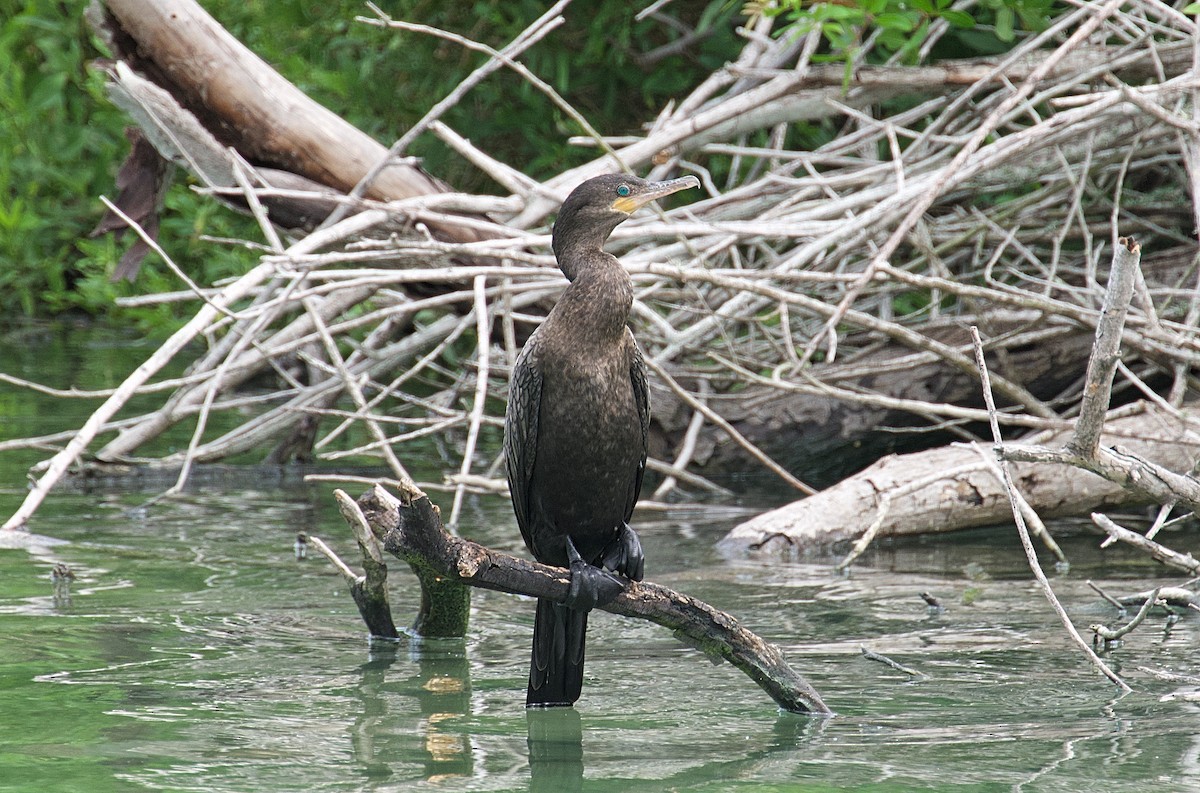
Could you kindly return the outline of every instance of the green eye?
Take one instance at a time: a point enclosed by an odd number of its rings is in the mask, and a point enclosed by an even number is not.
[[[620,184],[616,191],[619,196],[624,197],[628,196],[631,192],[629,186],[625,184]]]

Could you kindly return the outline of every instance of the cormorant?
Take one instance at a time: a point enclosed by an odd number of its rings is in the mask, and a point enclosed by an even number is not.
[[[658,183],[624,175],[603,175],[583,182],[565,200],[553,227],[552,246],[559,266],[570,283],[553,309],[527,341],[513,368],[505,424],[506,467],[514,510],[525,543],[539,563],[570,568],[571,586],[566,603],[538,599],[526,707],[572,706],[581,693],[587,612],[614,599],[626,585],[614,573],[639,582],[643,576],[643,554],[637,534],[627,525],[641,487],[647,452],[649,404],[643,357],[627,324],[633,298],[632,281],[617,259],[601,249],[611,232],[637,209],[656,199],[700,184],[693,175]]]

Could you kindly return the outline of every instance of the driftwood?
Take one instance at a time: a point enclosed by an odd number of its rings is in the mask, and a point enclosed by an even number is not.
[[[1169,567],[1180,570],[1192,577],[1200,575],[1200,560],[1195,559],[1190,553],[1182,554],[1165,547],[1143,535],[1120,526],[1103,514],[1094,513],[1091,519],[1114,539],[1131,545],[1142,550],[1158,561]],[[1189,602],[1196,600],[1196,593],[1190,593]]]
[[[1063,446],[1060,461],[1098,474],[1140,495],[1161,498],[1168,489],[1158,487],[1177,479],[1179,493],[1192,484],[1188,476],[1178,476],[1154,463],[1142,460],[1125,460],[1130,455],[1110,453],[1100,445],[1106,410],[1110,404],[1113,381],[1119,361],[1120,340],[1139,271],[1140,245],[1132,238],[1120,237],[1115,242],[1107,287],[1083,386],[1079,414],[1070,437]],[[1084,640],[1057,596],[1042,567],[1032,541],[1031,520],[1040,526],[1040,518],[1016,487],[1012,474],[1011,456],[1001,433],[987,362],[978,328],[971,327],[973,348],[998,459],[996,463],[1022,547],[1035,580],[1060,621],[1068,637],[1094,667],[1127,694],[1133,690]],[[1136,618],[1123,631],[1109,631],[1098,625],[1091,626],[1095,636],[1114,640],[1131,630],[1143,620],[1158,596],[1157,590],[1148,599]],[[1172,493],[1168,506],[1183,497]],[[1149,488],[1144,480],[1153,481]],[[1043,526],[1040,532],[1048,537]]]
[[[792,554],[857,540],[870,530],[875,537],[909,536],[1006,523],[1011,517],[1006,493],[995,470],[991,443],[955,445],[911,454],[886,456],[864,470],[810,497],[758,515],[734,528],[721,542],[728,551],[760,550]],[[1151,503],[1151,499],[1087,471],[1057,463],[1014,463],[1013,479],[1029,505],[1044,517],[1058,517]],[[1200,419],[1196,406],[1184,409],[1178,416],[1151,403],[1141,402],[1114,410],[1105,422],[1104,443],[1156,461],[1161,465],[1177,472],[1188,472],[1200,454],[1200,440],[1189,426]],[[1040,446],[1063,446],[1074,435],[1069,429],[1034,436]]]
[[[995,448],[988,451],[974,447],[1000,493],[1012,518],[1034,579],[1059,619],[1067,636],[1098,671],[1127,693],[1133,689],[1086,643],[1058,598],[1042,568],[1031,537],[1037,531],[1062,561],[1066,561],[1042,525],[1038,499],[1029,497],[1035,487],[1044,488],[1045,477],[1069,472],[1102,477],[1105,484],[1122,489],[1123,496],[1161,503],[1160,520],[1178,503],[1195,512],[1198,507],[1195,454],[1186,454],[1183,474],[1124,449],[1109,448],[1102,435],[1116,422],[1105,422],[1115,374],[1120,363],[1120,342],[1139,273],[1140,245],[1124,236],[1116,241],[1105,295],[1082,390],[1080,412],[1070,432],[1037,444],[1008,445],[1002,437],[984,347],[977,327],[971,327],[972,343]],[[971,470],[970,465],[940,470],[922,479],[907,471],[904,482],[881,487],[875,494],[874,520],[862,531],[854,548],[841,566],[849,564],[877,536],[893,504],[922,489],[943,490],[937,501],[937,511],[949,519],[952,506],[962,497],[982,501],[980,490],[964,491],[956,487]],[[1149,539],[1161,524],[1157,523],[1144,537],[1119,526],[1102,514],[1092,513],[1093,520],[1114,539],[1142,548],[1158,561],[1194,576],[1199,565],[1190,555],[1174,552]],[[1138,616],[1122,629],[1114,632],[1101,625],[1090,626],[1095,636],[1111,642],[1136,628],[1159,597],[1157,588],[1146,600]],[[840,488],[853,494],[851,484],[862,485],[856,476],[804,502],[807,512],[800,519],[816,520],[828,517],[821,498]],[[1170,415],[1175,425],[1193,439],[1188,417],[1159,399],[1153,406]],[[1049,462],[1040,473],[1022,472],[1020,479],[1013,474],[1014,460]],[[794,544],[792,535],[776,533],[760,537],[757,548],[782,539]],[[748,533],[746,524],[732,532],[730,537]],[[811,533],[800,533],[800,540],[812,541]],[[879,486],[877,479],[866,478],[866,485]],[[796,520],[794,504],[787,517]],[[727,537],[726,544],[738,544]]]
[[[420,491],[409,491],[404,502],[377,485],[355,502],[341,490],[336,494],[344,515],[357,535],[364,524],[382,545],[383,549],[408,563],[415,570],[426,570],[432,575],[422,576],[422,612],[413,631],[419,635],[454,635],[452,631],[425,633],[430,623],[429,610],[443,608],[446,587],[478,587],[534,597],[564,600],[569,586],[569,571],[517,558],[449,534],[441,525],[440,510]],[[712,657],[727,660],[757,683],[780,707],[788,711],[827,715],[832,713],[814,689],[785,660],[780,650],[740,625],[735,618],[703,602],[652,582],[629,582],[627,590],[601,609],[622,616],[647,620],[672,630],[678,637]],[[380,602],[386,607],[386,598],[377,596],[366,609],[358,596],[354,597],[368,626],[380,625],[377,615]],[[460,637],[466,631],[465,608],[455,630]],[[441,592],[428,588],[435,581]]]
[[[228,33],[196,3],[169,0],[106,0],[104,6],[116,24],[107,28],[108,39],[131,69],[149,75],[158,87],[166,90],[226,146],[231,146],[255,163],[267,163],[343,193],[349,193],[376,164],[388,159],[387,149],[303,93]],[[445,192],[445,185],[408,163],[391,163],[375,176],[365,196],[383,201]]]
[[[539,183],[471,143],[437,116],[489,72],[508,68],[563,107],[564,100],[519,62],[518,53],[574,9],[560,0],[501,51],[381,15],[367,19],[404,35],[438,35],[487,55],[483,64],[391,147],[365,140],[307,102],[210,20],[170,27],[203,12],[190,0],[112,0],[105,26],[113,40],[115,90],[171,101],[212,139],[221,177],[210,190],[253,211],[272,250],[240,280],[217,287],[189,282],[180,269],[181,291],[137,301],[199,301],[196,319],[114,390],[75,436],[25,439],[26,446],[62,445],[7,528],[22,525],[61,476],[90,449],[103,462],[145,461],[145,449],[183,421],[194,429],[187,448],[149,461],[182,469],[257,449],[270,461],[376,456],[395,468],[389,447],[434,434],[444,441],[460,496],[494,460],[476,459],[474,439],[499,416],[509,361],[563,281],[547,251],[546,220],[568,188],[592,173],[617,169],[696,172],[709,195],[695,204],[630,220],[609,245],[635,277],[634,330],[657,369],[653,470],[671,484],[658,497],[687,497],[730,469],[761,464],[793,488],[839,476],[881,451],[986,437],[965,324],[983,327],[1005,436],[1068,428],[1086,363],[1086,340],[1100,321],[1102,259],[1114,221],[1174,266],[1145,269],[1123,331],[1125,393],[1182,405],[1200,357],[1195,236],[1195,123],[1188,103],[1198,78],[1192,61],[1195,21],[1163,5],[1086,1],[1055,18],[1050,28],[992,59],[867,68],[853,63],[849,92],[833,85],[829,68],[812,62],[818,38],[775,35],[779,18],[751,16],[743,52],[630,139],[602,138],[578,113],[568,114],[601,154],[588,164]],[[511,192],[500,197],[451,194],[404,162],[394,162],[415,134],[435,135]],[[297,200],[360,213],[289,246],[280,239],[271,202]],[[787,150],[787,124],[815,117],[840,119],[841,132],[812,151]],[[409,174],[422,195],[380,202],[365,188],[387,184],[388,174]],[[180,379],[155,382],[156,374],[202,337],[209,342]],[[310,191],[280,190],[256,168],[293,171],[322,185]],[[159,152],[203,175],[187,141],[206,137],[168,137],[185,150]],[[180,54],[210,51],[220,70],[181,68]],[[356,425],[371,438],[356,449],[333,448]],[[138,416],[122,412],[132,395],[161,397]],[[321,144],[331,129],[360,142],[334,151]],[[222,435],[204,431],[215,413],[238,417]],[[241,387],[268,378],[276,390],[249,398]],[[469,337],[477,348],[465,366],[455,342]],[[289,101],[262,107],[263,86]],[[935,22],[923,58],[947,30]],[[852,460],[844,445],[862,445],[867,459]],[[257,109],[241,124],[238,101]],[[296,165],[307,155],[334,161]]]
[[[976,375],[967,369],[947,366],[940,355],[898,342],[880,344],[836,362],[815,364],[799,376],[776,378],[745,366],[738,368],[746,386],[736,392],[708,394],[707,402],[741,434],[801,479],[821,487],[834,483],[887,454],[923,449],[961,437],[960,424],[987,422]],[[984,314],[948,316],[919,326],[920,336],[965,352],[970,347],[968,325],[978,324],[986,340],[990,366],[1046,403],[1073,390],[1084,377],[1094,329],[1083,323],[1046,323],[1043,311],[1020,309],[1014,300],[1011,311],[993,307]],[[709,431],[701,435],[699,447],[692,456],[695,471],[711,478],[755,464],[742,448]],[[664,454],[684,432],[692,412],[666,388],[654,391],[659,443]],[[1196,258],[1196,246],[1185,246],[1142,261],[1147,284],[1166,285],[1186,278]],[[1002,415],[1005,425],[1035,429],[1055,426],[1034,416]],[[1120,401],[1137,397],[1126,390]],[[1151,360],[1166,361],[1149,352]]]

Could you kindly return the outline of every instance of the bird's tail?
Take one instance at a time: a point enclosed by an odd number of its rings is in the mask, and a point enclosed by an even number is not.
[[[526,703],[526,707],[551,707],[570,706],[579,698],[582,687],[585,643],[588,611],[573,610],[552,600],[538,599],[534,629],[532,657]]]

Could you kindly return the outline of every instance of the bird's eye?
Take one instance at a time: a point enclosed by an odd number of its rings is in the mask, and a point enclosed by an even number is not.
[[[631,191],[629,186],[625,184],[622,184],[618,186],[616,191],[619,196],[624,197],[628,196]]]

